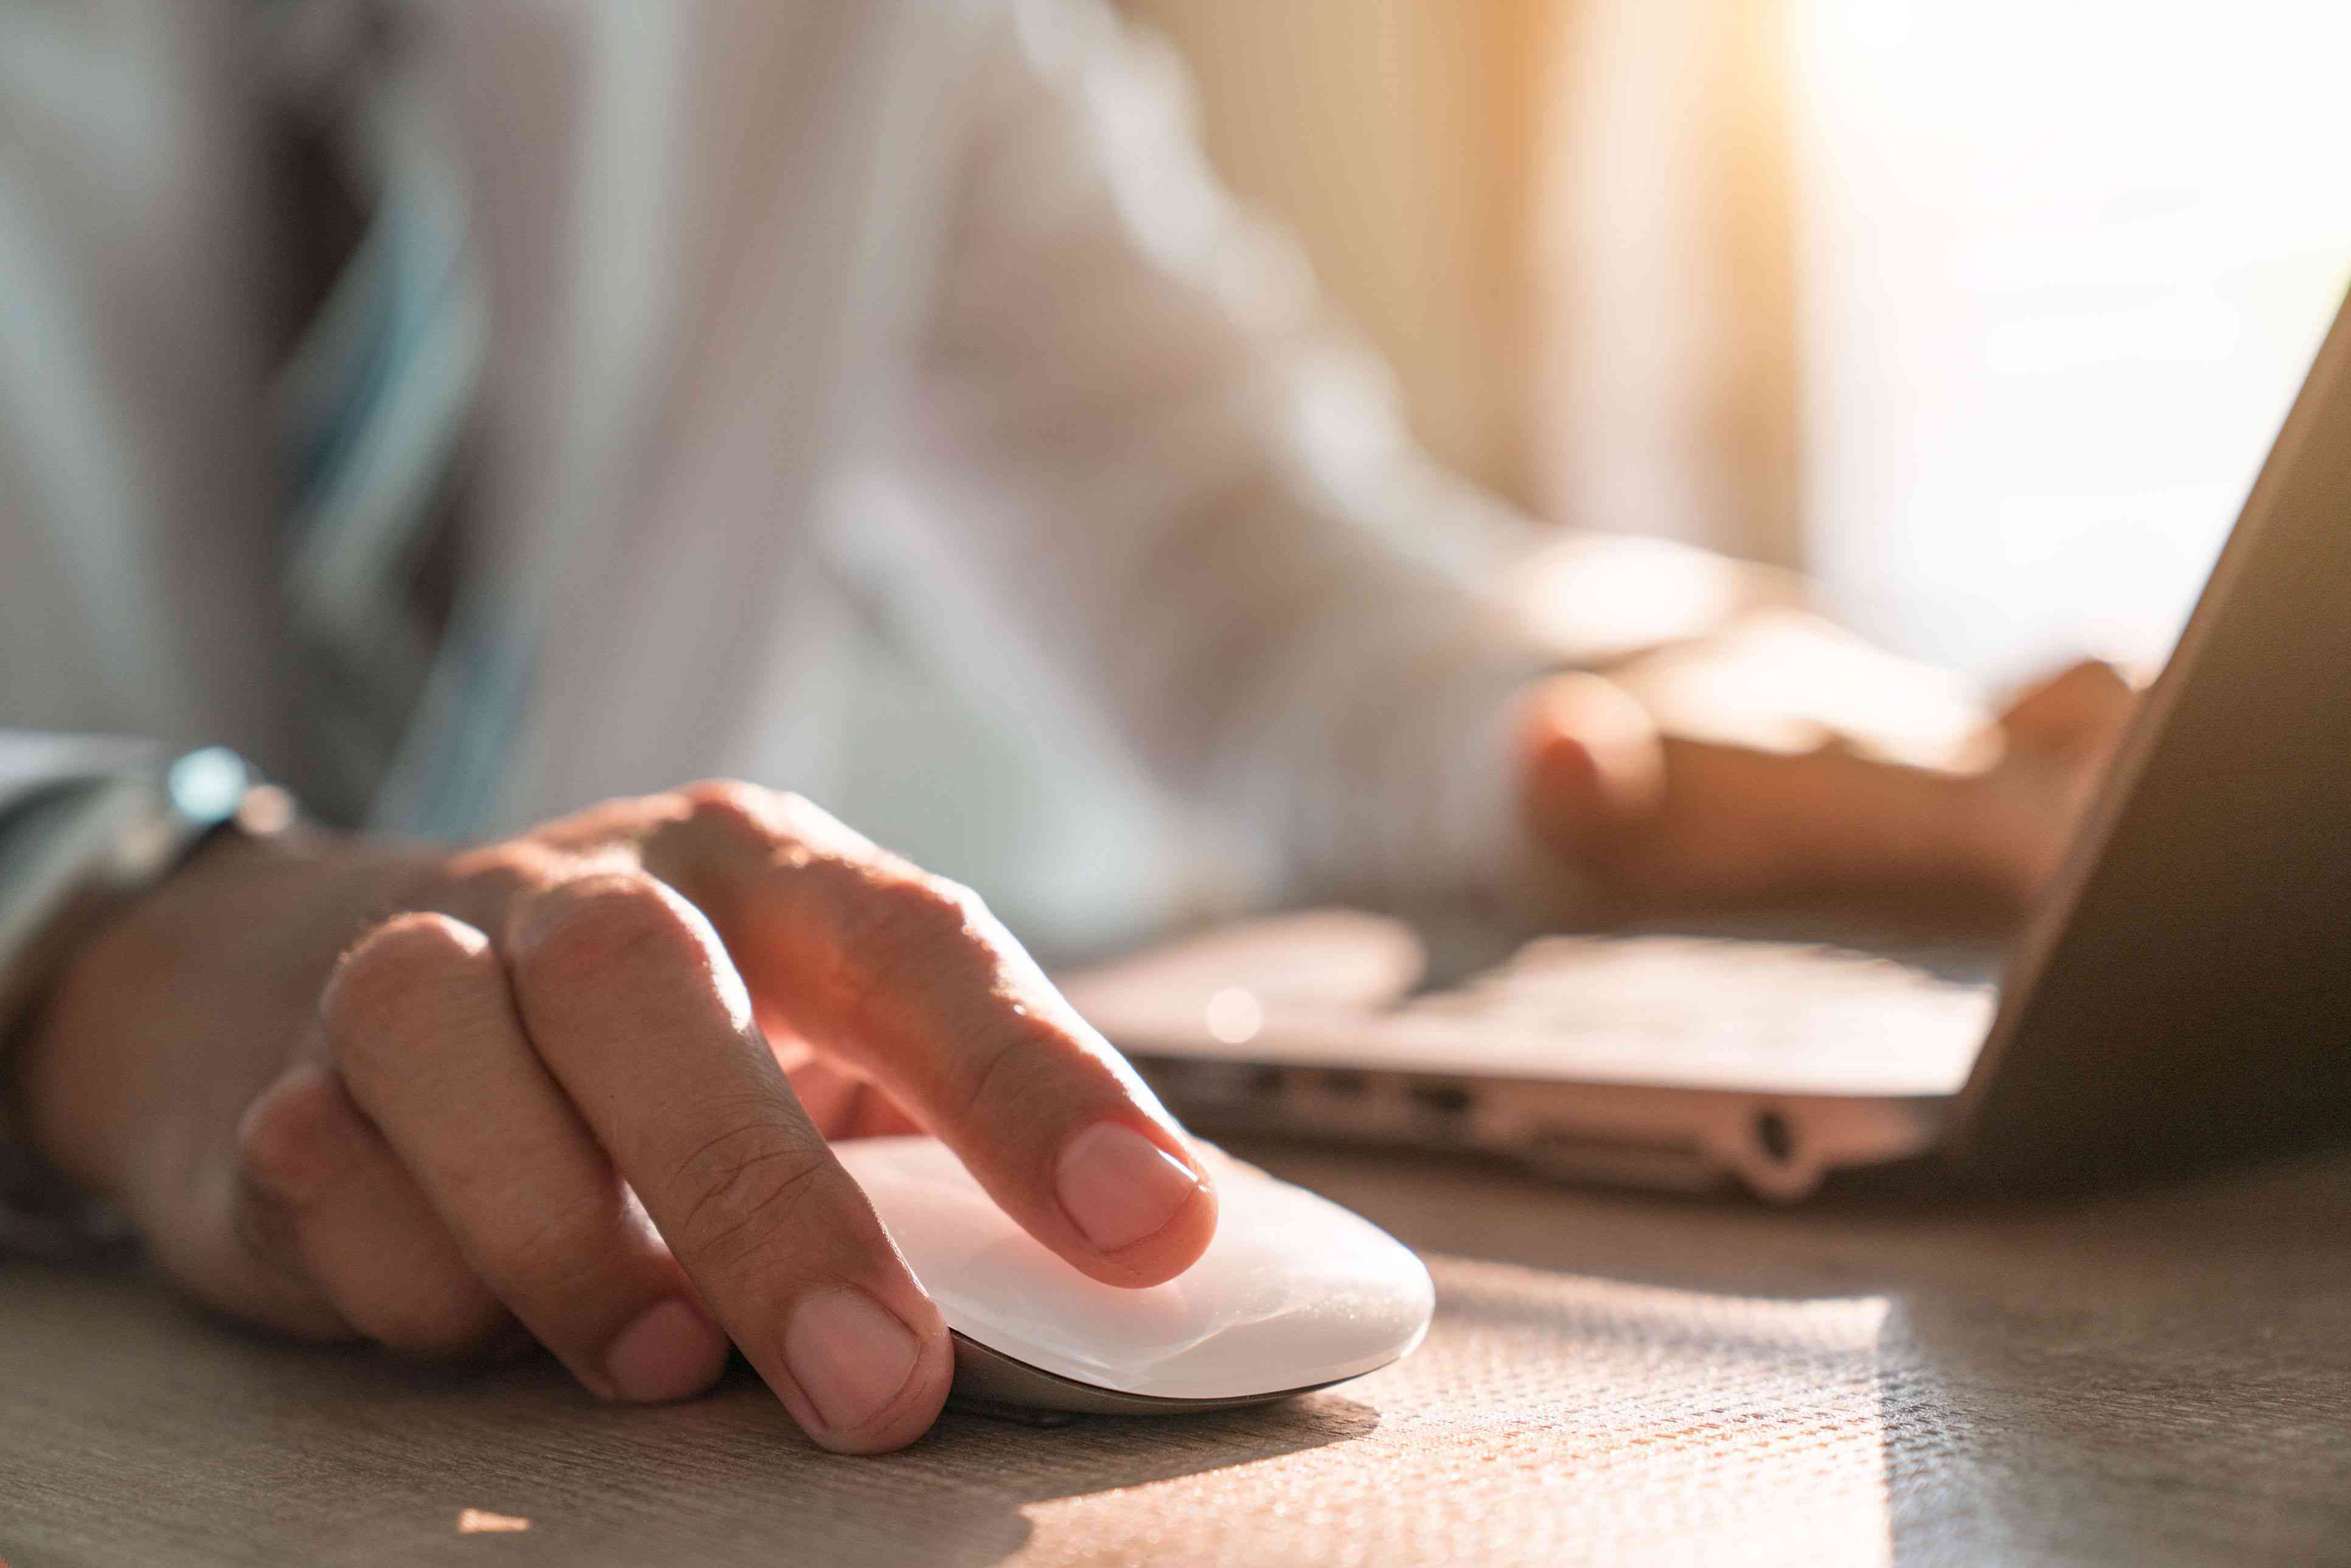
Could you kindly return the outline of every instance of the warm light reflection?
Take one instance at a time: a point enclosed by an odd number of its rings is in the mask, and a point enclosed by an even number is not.
[[[528,1519],[466,1507],[459,1515],[456,1527],[459,1533],[518,1533],[528,1531],[532,1524]]]
[[[1632,664],[1615,675],[1673,735],[1785,753],[1801,753],[1834,742],[1872,758],[1912,766],[1962,770],[1987,767],[1997,760],[1995,734],[1972,695],[1958,678],[1899,659],[1816,617],[1788,611],[1766,611],[1741,617],[1703,643],[1670,648]]]
[[[1241,988],[1226,988],[1214,992],[1205,1008],[1205,1024],[1212,1038],[1226,1045],[1246,1044],[1260,1031],[1264,1019],[1264,1007],[1253,992]]]
[[[1188,1548],[1205,1558],[1261,1559],[1270,1520],[1310,1541],[1349,1540],[1364,1563],[1729,1562],[1880,1568],[1893,1560],[1880,1335],[1890,1311],[1884,1297],[1772,1301],[1643,1286],[1454,1258],[1430,1259],[1441,1305],[1429,1336],[1415,1355],[1331,1395],[1376,1411],[1377,1423],[1356,1437],[1194,1476],[1043,1501],[1025,1510],[1040,1559],[1081,1540],[1092,1561],[1149,1561],[1178,1510]]]
[[[1897,648],[2007,676],[2083,646],[2142,664],[2167,651],[2351,273],[2350,96],[2340,90],[2341,60],[2351,56],[2351,8],[2325,0],[2250,0],[2226,6],[2124,0],[1795,0],[1792,50],[1797,79],[1809,514],[1814,558],[1844,612]]]

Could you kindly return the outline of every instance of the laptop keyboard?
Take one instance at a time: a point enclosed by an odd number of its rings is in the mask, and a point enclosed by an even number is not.
[[[1451,1034],[1457,1056],[1525,1066],[1531,1051],[1554,1072],[1572,1064],[1615,1079],[1707,1080],[1738,1087],[1856,1084],[1872,1092],[1947,1092],[1959,1087],[1988,1028],[1997,996],[1989,986],[1956,984],[1882,957],[1822,946],[1713,937],[1547,937],[1529,944],[1509,961],[1455,988],[1410,998],[1389,1012],[1390,1027],[1405,1037]]]
[[[1160,1056],[1280,1065],[1827,1094],[1941,1095],[1963,1084],[1997,1005],[1991,986],[1957,982],[1887,958],[1809,944],[1687,936],[1558,936],[1532,941],[1504,962],[1453,987],[1414,995],[1393,923],[1308,915],[1278,919],[1071,978],[1070,996],[1122,1048]]]

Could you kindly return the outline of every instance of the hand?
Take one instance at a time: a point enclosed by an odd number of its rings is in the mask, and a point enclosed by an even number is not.
[[[1774,609],[1701,640],[1632,661],[1609,674],[1563,674],[1531,693],[1519,731],[1525,802],[1539,834],[1596,883],[1616,914],[1743,904],[1806,894],[1894,891],[1988,897],[2015,911],[2030,906],[2055,869],[2133,707],[2132,686],[2108,664],[2082,663],[2031,690],[1986,725],[1945,677],[1884,654],[1811,617]]]
[[[804,801],[737,784],[714,784],[601,806],[505,843],[453,853],[388,853],[341,841],[209,848],[79,956],[37,1023],[22,1071],[37,1146],[64,1170],[120,1202],[177,1282],[219,1310],[305,1336],[363,1336],[422,1357],[490,1354],[534,1336],[601,1396],[654,1401],[696,1394],[719,1375],[731,1337],[811,1437],[841,1452],[895,1448],[927,1428],[948,1390],[953,1358],[944,1322],[789,1083],[776,1051],[816,1061],[833,1124],[922,1124],[949,1142],[997,1201],[1039,1240],[1093,1278],[1129,1287],[1165,1281],[1198,1258],[1216,1226],[1216,1195],[1178,1126],[971,895],[886,854]]]

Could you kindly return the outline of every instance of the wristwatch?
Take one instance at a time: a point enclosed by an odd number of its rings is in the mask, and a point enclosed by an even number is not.
[[[294,815],[290,796],[261,781],[236,753],[209,747],[154,766],[59,782],[17,802],[0,823],[0,1250],[77,1253],[114,1239],[120,1228],[101,1210],[74,1193],[32,1155],[10,1095],[16,1058],[38,1002],[77,944],[128,902],[171,873],[211,834],[230,826],[263,837],[285,830]]]

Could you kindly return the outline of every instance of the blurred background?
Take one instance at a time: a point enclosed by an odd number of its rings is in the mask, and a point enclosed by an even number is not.
[[[1311,298],[1280,261],[1285,236],[1321,280],[1333,324],[1377,350],[1416,433],[1438,459],[1552,525],[1666,537],[1805,573],[1828,612],[1884,648],[1955,671],[1976,697],[2089,653],[2150,669],[2165,656],[2351,273],[2350,5],[2334,0],[1089,0],[1032,16],[1087,34],[1114,4],[1155,68],[1113,73],[1134,122],[1156,132],[1165,95],[1188,101],[1208,161],[1264,225],[1269,246],[1244,245],[1183,147],[1149,175],[1173,232],[1195,223],[1268,298]],[[1040,946],[1109,946],[1277,897],[1284,852],[1173,799],[1050,671],[1021,669],[947,609],[890,474],[826,475],[824,617],[798,621],[814,691],[743,752],[746,770],[810,790],[918,862],[977,886]],[[142,80],[133,56],[78,77],[38,51],[45,33],[104,41],[103,17],[148,16],[158,38],[243,39],[212,13],[278,13],[286,66],[369,53],[368,6],[0,6],[0,68],[145,178],[202,168],[117,90]],[[588,16],[611,19],[613,103],[669,68],[644,41],[694,12],[517,5],[513,57],[465,49],[507,105],[558,89],[570,57],[530,40]],[[392,551],[324,529],[294,570],[319,623],[343,626],[340,594]],[[465,463],[423,442],[385,484],[384,539]],[[158,730],[176,698],[131,692],[122,715],[64,714],[28,698],[0,718]],[[418,395],[447,411],[469,396],[465,292],[452,289],[445,385]],[[429,179],[408,221],[457,255],[455,198]],[[1553,593],[1564,621],[1642,596],[1627,572],[1599,591]],[[21,647],[78,630],[54,603],[30,603]],[[337,677],[359,694],[401,683],[353,656]],[[75,213],[102,237],[128,202]],[[497,771],[487,744],[466,753],[475,782]],[[158,260],[163,288],[213,287]],[[209,457],[205,426],[169,433]]]
[[[2350,6],[2335,0],[1118,0],[1121,13],[1190,85],[1202,142],[1233,191],[1302,249],[1345,327],[1374,345],[1395,372],[1416,434],[1442,459],[1548,521],[1671,537],[1807,572],[1828,612],[1893,652],[1951,667],[1985,695],[2087,653],[2151,671],[2167,654],[2351,276]],[[878,740],[853,760],[844,796],[916,858],[980,886],[1035,940],[1105,944],[1251,902],[1252,868],[1107,762],[1039,706],[969,704],[888,635],[864,656],[862,686]]]
[[[2335,0],[1122,0],[1129,17],[1160,32],[1191,69],[1208,152],[1237,191],[1295,235],[1353,327],[1379,345],[1403,382],[1418,434],[1447,460],[1548,518],[1673,536],[1813,572],[1839,616],[1887,645],[1999,683],[2083,649],[2147,664],[2164,657],[2351,274],[2351,8]]]

